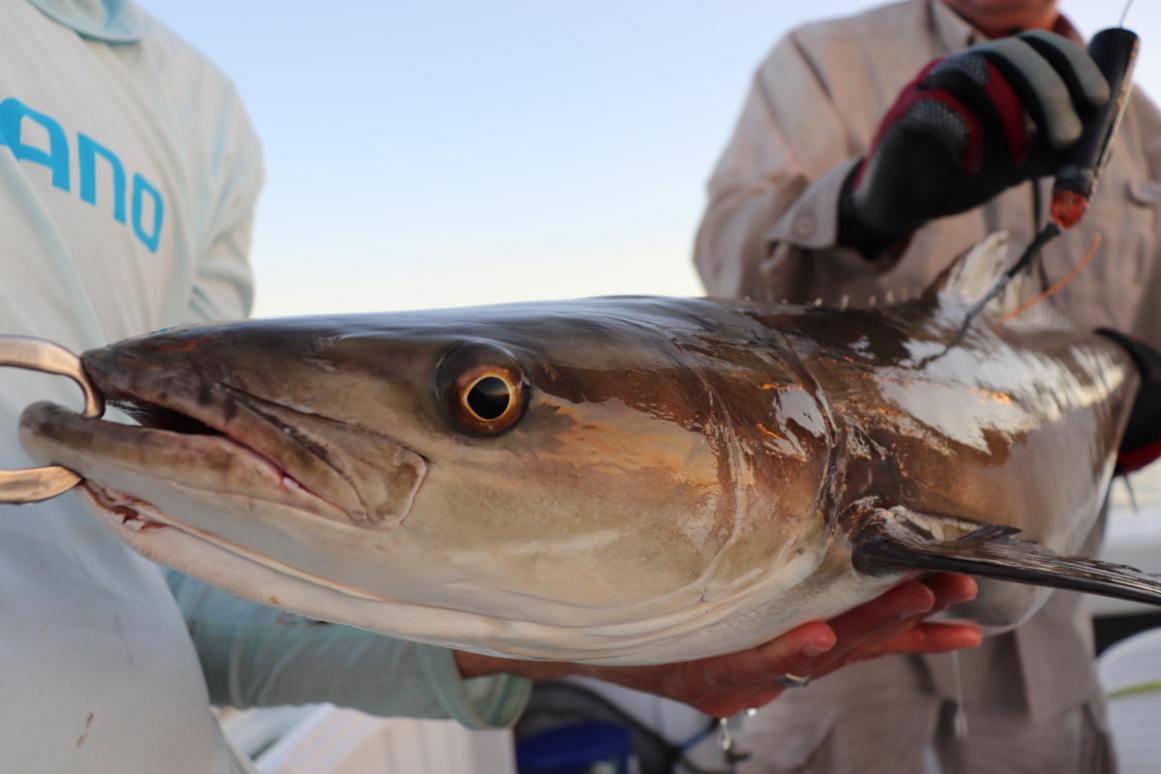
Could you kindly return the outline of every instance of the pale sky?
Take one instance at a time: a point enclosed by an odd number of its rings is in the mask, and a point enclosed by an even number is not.
[[[277,0],[141,0],[142,4],[210,57],[236,82],[264,144],[268,182],[259,207],[252,255],[258,282],[257,316],[440,307],[530,299],[630,293],[695,295],[701,292],[690,262],[691,243],[704,200],[704,183],[730,132],[752,72],[782,32],[802,21],[852,12],[871,5],[857,0],[813,0],[809,3],[745,0],[535,2],[409,3],[364,0],[328,3]],[[1117,23],[1122,3],[1105,0],[1062,0],[1061,7],[1086,34]],[[1152,94],[1161,94],[1161,40],[1144,35],[1136,81]],[[1161,29],[1161,3],[1143,0],[1132,9],[1126,25],[1140,32]]]

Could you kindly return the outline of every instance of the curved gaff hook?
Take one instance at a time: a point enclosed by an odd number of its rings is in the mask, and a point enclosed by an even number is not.
[[[104,411],[104,400],[89,381],[77,356],[68,350],[54,343],[30,337],[0,336],[0,367],[10,367],[65,376],[73,380],[82,390],[85,402],[83,414],[88,417],[100,417]],[[82,480],[76,473],[59,466],[40,467],[14,470],[0,470],[0,503],[27,503],[48,499],[69,490]]]

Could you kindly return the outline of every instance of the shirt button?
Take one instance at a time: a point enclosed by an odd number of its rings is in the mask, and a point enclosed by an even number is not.
[[[1145,181],[1130,181],[1128,187],[1130,198],[1138,204],[1149,206],[1156,204],[1161,198],[1161,185],[1156,181],[1149,180]]]
[[[815,233],[816,221],[812,214],[804,212],[796,216],[794,221],[793,228],[794,234],[801,238],[806,238],[811,236]]]

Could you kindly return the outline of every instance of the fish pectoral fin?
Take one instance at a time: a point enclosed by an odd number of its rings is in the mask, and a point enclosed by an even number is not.
[[[1011,526],[984,525],[956,518],[920,513],[898,506],[888,508],[867,508],[854,538],[853,559],[858,570],[872,575],[902,568],[955,572],[994,579],[1084,592],[1161,606],[1161,577],[1131,567],[1083,557],[1059,555],[1035,542],[1018,538],[1019,529]]]

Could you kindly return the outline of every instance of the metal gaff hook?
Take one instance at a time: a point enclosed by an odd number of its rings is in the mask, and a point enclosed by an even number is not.
[[[87,417],[100,417],[104,412],[104,400],[89,381],[77,356],[59,345],[45,340],[28,337],[0,336],[0,367],[10,367],[65,376],[73,380],[83,391],[85,403],[83,415]],[[12,470],[0,470],[0,503],[27,503],[48,499],[63,493],[78,484],[83,479],[65,467],[50,466]]]

